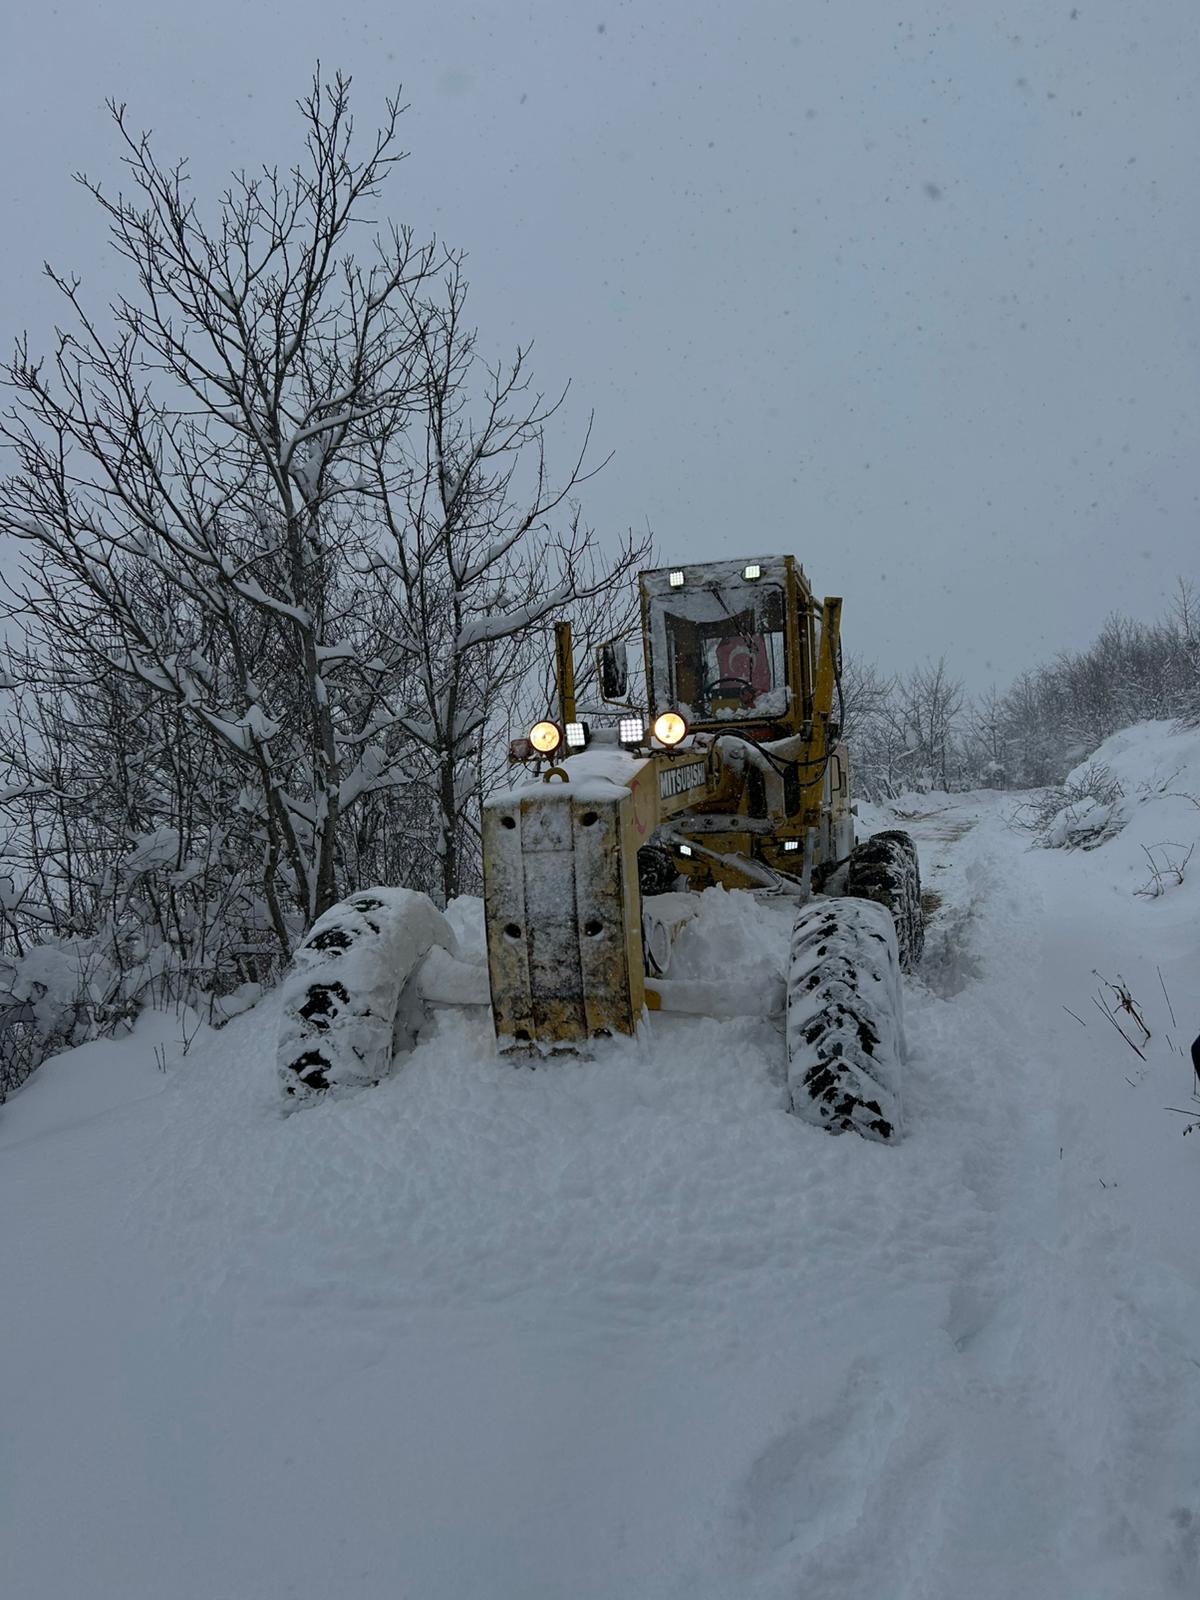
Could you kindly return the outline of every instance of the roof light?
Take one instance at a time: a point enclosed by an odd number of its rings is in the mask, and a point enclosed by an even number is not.
[[[643,719],[639,716],[634,717],[622,717],[619,722],[619,742],[623,745],[639,745],[643,742],[645,735],[645,725]]]
[[[562,734],[557,724],[549,720],[536,723],[530,730],[529,740],[535,751],[541,755],[550,755],[557,749],[562,741]]]
[[[800,841],[793,839],[784,840],[782,847],[785,852],[794,852],[800,850]]]
[[[745,566],[743,570],[743,578],[747,580],[755,580],[761,578],[761,565],[754,563],[750,563]]]
[[[654,723],[653,728],[654,737],[662,744],[668,747],[676,746],[687,733],[687,725],[684,719],[678,712],[668,711],[659,716]]]
[[[685,580],[685,575],[682,569],[674,569],[669,572],[669,583],[670,587],[674,588],[683,587]]]
[[[583,749],[588,744],[589,730],[586,724],[580,721],[567,722],[565,729],[565,737],[568,748],[573,749]]]

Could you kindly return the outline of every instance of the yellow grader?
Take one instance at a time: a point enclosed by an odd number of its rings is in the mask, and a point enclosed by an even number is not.
[[[487,970],[458,960],[450,925],[426,897],[392,887],[362,891],[325,914],[307,935],[284,987],[279,1073],[289,1105],[382,1077],[398,1049],[413,1043],[429,1006],[489,1003],[499,1052],[536,1062],[562,1051],[588,1054],[598,1039],[637,1033],[648,1010],[732,1014],[765,1006],[761,989],[671,978],[674,933],[688,914],[684,890],[723,887],[796,902],[786,978],[784,1034],[790,1109],[821,1127],[889,1141],[900,1133],[898,1077],[904,1052],[900,976],[921,958],[922,924],[917,854],[907,834],[887,831],[857,842],[841,722],[840,598],[816,599],[798,562],[788,556],[673,567],[640,574],[645,695],[632,695],[626,648],[611,642],[597,651],[598,704],[578,705],[569,625],[556,626],[557,705],[509,750],[524,780],[486,800],[482,813]]]

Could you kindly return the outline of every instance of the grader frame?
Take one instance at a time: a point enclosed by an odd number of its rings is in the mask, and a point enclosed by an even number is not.
[[[663,1003],[661,987],[647,982],[637,864],[640,850],[669,852],[672,865],[690,884],[767,889],[807,899],[814,872],[824,874],[852,845],[846,758],[833,708],[840,672],[840,598],[816,600],[797,561],[788,556],[673,568],[640,574],[647,708],[644,736],[619,743],[596,737],[578,752],[561,743],[548,760],[534,761],[533,781],[495,796],[484,805],[483,840],[488,957],[495,1032],[501,1052],[576,1049],[592,1038],[636,1032],[644,1007]],[[560,623],[556,635],[559,728],[578,727],[569,627]],[[687,738],[668,748],[651,733],[658,718],[681,703],[688,726]],[[702,633],[712,661],[740,664],[746,671],[709,679],[709,693],[702,692]],[[751,631],[761,596],[767,628]]]

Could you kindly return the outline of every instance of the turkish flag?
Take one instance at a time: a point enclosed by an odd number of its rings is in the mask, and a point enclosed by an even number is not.
[[[717,660],[720,677],[744,680],[750,683],[757,694],[768,691],[772,687],[769,659],[764,638],[760,633],[746,636],[736,635],[725,637],[717,647]]]

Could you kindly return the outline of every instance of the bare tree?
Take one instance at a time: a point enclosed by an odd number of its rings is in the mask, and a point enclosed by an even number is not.
[[[411,427],[400,450],[381,436],[373,452],[371,491],[390,536],[372,565],[390,579],[389,647],[411,653],[413,670],[407,708],[398,721],[417,748],[438,822],[436,837],[441,891],[447,899],[463,887],[461,822],[472,814],[467,800],[478,792],[480,739],[502,704],[511,703],[533,667],[532,648],[548,618],[586,601],[607,613],[630,589],[629,580],[646,547],[629,537],[609,562],[600,562],[573,495],[590,474],[584,464],[591,428],[564,479],[552,481],[545,458],[545,429],[564,397],[548,401],[530,385],[526,351],[519,349],[509,364],[486,367],[481,384],[471,383],[479,363],[474,332],[464,323],[465,286],[456,263],[447,273],[444,299],[423,324],[415,367],[420,389],[420,425]]]
[[[72,315],[49,360],[37,360],[22,341],[6,373],[13,399],[0,424],[19,466],[0,486],[0,526],[26,550],[14,605],[45,692],[79,708],[95,684],[125,682],[144,724],[157,718],[176,792],[203,772],[206,795],[196,837],[227,823],[221,844],[254,881],[280,949],[378,861],[381,835],[396,829],[389,854],[411,880],[446,897],[462,886],[485,727],[529,671],[531,642],[554,610],[620,593],[639,552],[628,542],[611,563],[600,562],[574,496],[587,475],[587,437],[558,479],[547,468],[546,430],[558,407],[531,390],[524,350],[505,367],[485,364],[465,319],[465,286],[457,256],[399,226],[376,228],[369,216],[396,162],[397,101],[361,156],[352,137],[348,80],[315,83],[301,103],[305,150],[292,170],[237,174],[206,224],[189,192],[184,163],[165,166],[114,104],[132,196],[110,197],[97,182],[79,178],[107,215],[116,252],[132,267],[133,285],[102,320],[84,306],[78,280],[49,270]],[[36,786],[39,751],[22,779]]]
[[[1009,784],[1007,753],[1008,747],[1008,717],[1004,698],[993,684],[971,707],[968,719],[967,732],[970,762],[976,776],[991,788],[1007,788]]]
[[[843,659],[840,680],[842,723],[842,735],[851,745],[872,720],[885,713],[896,684],[895,677],[884,677],[877,666],[852,653],[846,653]]]
[[[935,663],[928,662],[914,668],[901,687],[902,716],[909,735],[910,747],[917,752],[916,761],[929,775],[929,780],[948,792],[950,787],[950,772],[955,742],[964,701],[962,681],[951,678],[943,656]]]
[[[1180,575],[1177,580],[1169,612],[1169,625],[1176,644],[1174,655],[1176,670],[1176,712],[1188,726],[1200,726],[1200,599],[1194,583]]]

